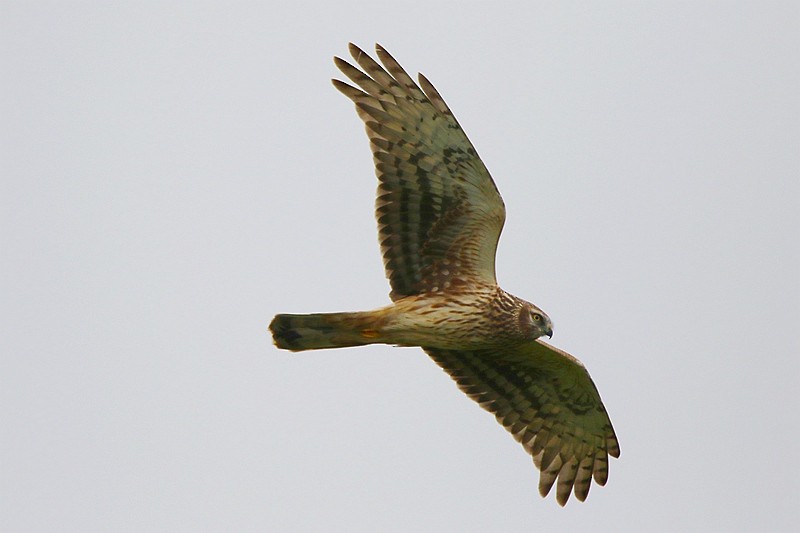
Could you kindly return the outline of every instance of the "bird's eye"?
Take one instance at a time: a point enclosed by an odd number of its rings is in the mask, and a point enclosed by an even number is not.
[[[537,313],[532,313],[532,319],[536,322],[540,322],[542,319],[541,315]]]

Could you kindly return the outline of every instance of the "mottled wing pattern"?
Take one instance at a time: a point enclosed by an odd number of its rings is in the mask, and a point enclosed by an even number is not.
[[[598,392],[587,371],[577,359],[539,340],[506,350],[450,351],[429,348],[425,350],[457,383],[460,388],[483,408],[495,414],[496,418],[525,448],[541,471],[539,489],[545,497],[557,480],[556,496],[559,504],[565,505],[574,487],[575,496],[582,502],[588,496],[592,476],[599,485],[606,484],[608,473],[608,455],[619,457],[618,441]]]
[[[376,209],[384,265],[392,288],[391,297],[396,300],[405,296],[475,284],[495,284],[495,251],[505,217],[504,205],[491,176],[451,112],[434,87],[420,74],[419,79],[422,90],[381,46],[375,47],[383,67],[352,43],[349,51],[363,71],[339,58],[335,58],[336,65],[360,89],[334,79],[334,86],[355,102],[359,116],[365,121],[379,181]]]

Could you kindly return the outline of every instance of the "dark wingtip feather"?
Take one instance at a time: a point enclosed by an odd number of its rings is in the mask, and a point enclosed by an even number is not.
[[[613,441],[611,441],[611,444],[608,449],[608,452],[612,457],[619,458],[620,454],[620,450],[619,445],[617,439],[615,435],[613,435]]]
[[[343,94],[352,100],[363,96],[364,92],[352,86],[347,83],[337,79],[332,79],[331,81],[334,87]]]
[[[335,65],[341,70],[341,69],[345,68],[350,65],[349,64],[346,60],[343,59],[338,56],[334,56],[333,60]]]
[[[358,62],[362,55],[367,55],[363,50],[353,43],[351,41],[348,45],[348,49],[352,57]]]
[[[376,43],[375,47],[376,53],[380,59],[384,62],[384,66],[387,63],[386,58],[391,62],[396,62],[389,52],[380,44]]]

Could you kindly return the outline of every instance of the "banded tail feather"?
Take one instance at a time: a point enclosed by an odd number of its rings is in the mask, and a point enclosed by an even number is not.
[[[358,346],[380,342],[377,331],[370,327],[372,320],[367,313],[350,312],[340,313],[296,314],[279,314],[274,317],[269,326],[275,345],[279,348],[294,351]]]

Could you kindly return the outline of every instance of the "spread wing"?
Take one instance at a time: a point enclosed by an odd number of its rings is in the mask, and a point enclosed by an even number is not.
[[[541,471],[539,489],[542,496],[546,496],[557,479],[556,497],[559,504],[565,505],[573,489],[576,497],[582,502],[588,496],[592,476],[599,485],[606,484],[608,473],[608,455],[618,457],[620,452],[617,439],[598,392],[585,367],[574,357],[539,340],[506,350],[450,351],[426,348],[425,352],[457,382],[459,388],[488,411],[523,445]]]
[[[366,125],[379,181],[376,209],[383,260],[392,289],[392,300],[445,287],[479,283],[495,285],[495,252],[505,217],[504,205],[491,176],[441,96],[424,76],[418,76],[422,90],[392,57],[378,44],[376,50],[383,67],[352,43],[349,50],[362,71],[337,56],[335,64],[360,89],[334,79],[335,87],[355,102],[358,113]]]

